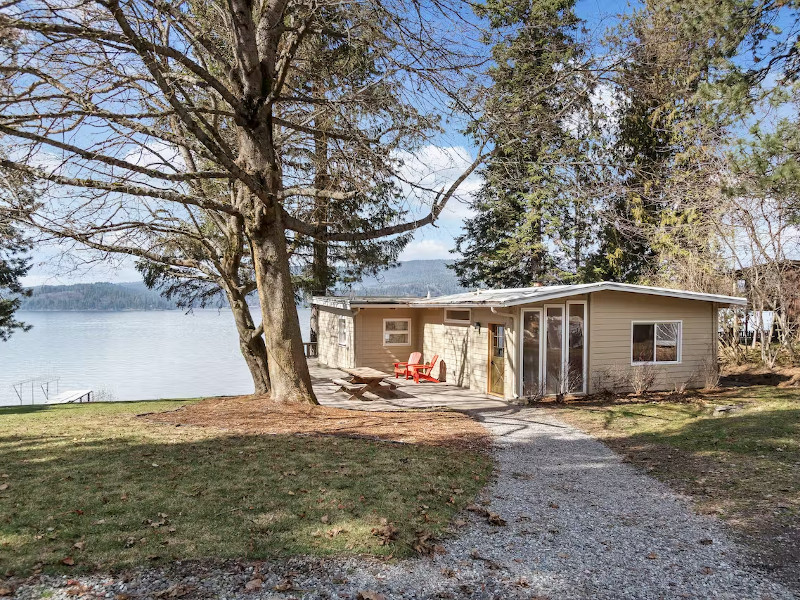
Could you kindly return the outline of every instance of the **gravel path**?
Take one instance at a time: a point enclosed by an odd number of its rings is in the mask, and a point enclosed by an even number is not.
[[[562,423],[545,409],[524,408],[482,412],[475,415],[496,435],[497,477],[486,493],[482,506],[506,520],[506,526],[491,525],[485,514],[470,512],[458,533],[445,542],[446,553],[430,559],[407,560],[392,564],[358,559],[300,559],[262,563],[257,575],[264,582],[260,589],[246,592],[244,586],[255,578],[252,563],[209,566],[185,562],[163,569],[140,570],[117,578],[86,577],[66,588],[66,578],[50,578],[17,590],[18,598],[38,598],[46,588],[53,598],[75,598],[75,589],[109,598],[183,597],[304,599],[345,598],[369,600],[399,598],[552,599],[595,598],[621,599],[678,598],[774,599],[795,598],[787,588],[744,566],[742,552],[726,537],[715,520],[693,514],[687,502],[665,486],[628,465],[598,441]]]

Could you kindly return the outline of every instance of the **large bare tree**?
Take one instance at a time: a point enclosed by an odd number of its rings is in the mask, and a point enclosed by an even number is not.
[[[331,0],[247,0],[163,2],[159,0],[24,0],[7,2],[0,11],[0,29],[14,47],[0,57],[0,134],[10,141],[2,166],[49,182],[40,211],[50,225],[88,235],[103,248],[130,230],[195,235],[172,221],[189,222],[197,212],[238,223],[247,241],[261,309],[272,397],[280,401],[315,402],[301,340],[290,267],[290,245],[301,237],[330,243],[355,243],[403,234],[435,221],[457,188],[485,157],[480,156],[448,189],[430,191],[427,207],[403,206],[404,196],[383,191],[404,177],[398,154],[414,150],[437,134],[439,120],[453,106],[464,71],[481,59],[470,52],[468,22],[458,19],[459,0],[335,2]],[[319,93],[312,88],[318,47],[348,49],[360,45],[351,65],[344,60],[333,85]],[[314,147],[322,135],[339,161],[336,178],[324,178],[288,148]],[[347,206],[350,219],[321,219],[319,205],[328,205],[327,215],[337,215]]]

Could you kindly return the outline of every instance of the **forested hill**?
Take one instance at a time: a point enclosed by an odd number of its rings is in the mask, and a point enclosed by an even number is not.
[[[49,285],[33,287],[33,296],[22,299],[21,310],[34,311],[112,311],[135,310],[167,310],[176,308],[174,303],[161,297],[157,291],[150,290],[141,282],[126,283],[96,283],[65,285]],[[458,283],[453,271],[447,267],[448,260],[416,260],[404,262],[374,277],[369,277],[347,288],[340,289],[335,293],[380,296],[426,296],[428,292],[433,296],[457,293],[465,290]]]
[[[415,260],[401,262],[398,266],[387,270],[374,277],[368,277],[344,290],[339,290],[338,293],[347,293],[351,291],[357,295],[376,296],[417,296],[424,297],[430,292],[431,296],[437,296],[457,293],[467,291],[465,287],[460,286],[454,272],[448,266],[452,261],[441,259],[433,260]]]
[[[158,292],[150,290],[142,283],[91,283],[87,284],[59,285],[38,286],[33,288],[33,295],[22,300],[21,310],[38,311],[94,311],[151,310],[163,310],[175,308],[175,304],[161,297]]]

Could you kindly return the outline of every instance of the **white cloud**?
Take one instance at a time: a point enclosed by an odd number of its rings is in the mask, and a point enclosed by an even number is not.
[[[412,241],[405,249],[400,256],[400,260],[404,261],[411,260],[451,259],[455,256],[449,252],[451,246],[441,240],[423,239],[425,240]]]
[[[421,211],[429,209],[437,193],[442,190],[447,190],[453,183],[470,165],[474,159],[470,152],[462,146],[443,146],[427,145],[413,153],[398,153],[396,158],[403,163],[399,174],[406,181],[401,185],[408,198],[410,206]],[[474,193],[481,185],[481,178],[474,171],[459,187],[442,214],[463,219],[468,213],[468,205]]]

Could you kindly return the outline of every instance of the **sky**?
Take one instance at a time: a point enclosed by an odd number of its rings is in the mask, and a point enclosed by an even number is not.
[[[134,267],[133,260],[128,258],[98,259],[94,254],[90,263],[85,262],[89,255],[78,250],[55,247],[39,247],[34,250],[32,268],[23,281],[27,286],[83,283],[100,281],[119,282],[141,281],[141,277]],[[480,188],[481,182],[479,175],[472,174],[460,187],[456,195],[451,199],[435,225],[429,225],[414,232],[413,239],[400,256],[400,260],[454,259],[455,237],[462,233],[464,221],[472,215],[469,205],[471,197]],[[425,146],[412,156],[404,157],[406,176],[425,185],[441,189],[449,186],[473,160],[474,150],[465,137],[455,129],[444,132],[435,145]],[[575,9],[590,31],[602,31],[616,20],[616,16],[632,9],[628,0],[579,0]]]

